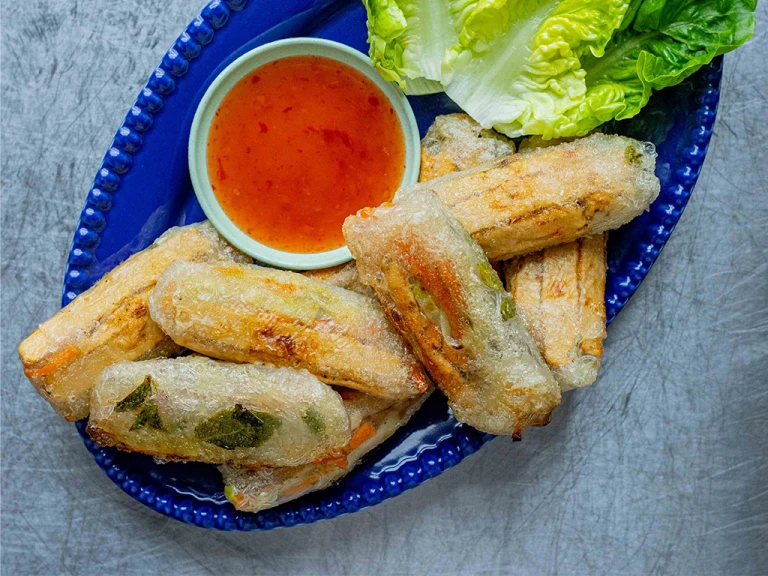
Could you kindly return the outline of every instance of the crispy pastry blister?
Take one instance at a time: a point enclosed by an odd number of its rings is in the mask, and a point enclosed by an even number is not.
[[[231,463],[249,467],[264,466],[294,466],[340,455],[350,440],[349,417],[339,394],[306,371],[258,364],[234,364],[196,356],[182,358],[120,363],[105,369],[92,391],[91,410],[88,431],[97,443],[152,455],[165,460],[189,460],[217,464]]]
[[[260,361],[306,369],[327,383],[345,386],[378,396],[395,399],[410,398],[425,391],[429,383],[416,358],[389,324],[375,299],[308,278],[297,273],[244,265],[213,265],[181,263],[169,267],[159,280],[150,300],[151,316],[176,343],[211,357],[240,362]]]
[[[514,304],[479,246],[435,194],[421,188],[412,188],[392,205],[366,210],[346,220],[344,230],[348,245],[356,259],[361,280],[372,286],[388,317],[420,357],[438,386],[446,395],[457,419],[484,431],[496,434],[517,434],[526,426],[546,424],[552,411],[560,402],[560,391],[523,322],[515,316]]]
[[[180,350],[151,319],[148,312],[149,296],[161,274],[169,264],[177,260],[224,262],[228,261],[251,262],[250,258],[230,246],[207,221],[196,225],[173,228],[164,233],[148,248],[132,256],[116,267],[93,286],[40,326],[18,348],[26,375],[41,395],[67,420],[77,420],[87,416],[90,391],[94,382],[104,368],[121,361],[169,355]]]
[[[353,427],[354,431],[345,455],[341,457],[303,466],[280,468],[264,468],[250,470],[235,466],[225,466],[219,467],[225,483],[225,494],[237,509],[254,512],[274,507],[312,492],[326,488],[350,472],[366,454],[384,442],[411,418],[429,396],[429,391],[416,398],[393,403],[357,393],[344,400],[351,420],[356,417],[360,418],[359,423]],[[390,405],[381,405],[385,401]]]
[[[401,189],[397,196],[409,194],[413,190],[433,190],[481,246],[490,260],[503,260],[620,227],[645,211],[658,194],[660,185],[654,173],[656,154],[654,144],[623,137],[597,134],[571,142],[503,157],[478,167]]]

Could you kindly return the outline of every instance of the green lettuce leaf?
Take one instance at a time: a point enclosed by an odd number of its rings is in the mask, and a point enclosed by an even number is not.
[[[529,134],[539,134],[547,138],[570,135],[575,131],[574,119],[568,112],[583,103],[587,90],[585,80],[586,72],[579,61],[585,56],[600,57],[614,32],[619,27],[630,4],[629,0],[477,0],[462,3],[463,11],[458,17],[455,9],[459,2],[452,2],[453,19],[462,24],[458,42],[448,50],[444,59],[442,81],[449,96],[484,127],[493,127],[511,137]]]
[[[709,62],[716,56],[737,48],[754,34],[756,0],[712,0],[706,1],[684,0],[634,0],[625,21],[600,58],[588,56],[583,61],[586,77],[587,92],[582,103],[568,113],[575,127],[567,135],[583,135],[608,120],[629,118],[637,114],[648,101],[653,91],[677,84]]]
[[[441,66],[446,49],[457,41],[459,24],[455,22],[447,0],[363,0],[368,15],[367,19],[369,52],[373,64],[386,80],[395,82],[410,94],[424,94],[442,91],[441,81]]]
[[[545,139],[584,135],[608,120],[631,118],[645,106],[653,91],[677,84],[713,59],[745,43],[754,33],[756,0],[366,0],[371,60],[385,79],[396,82],[411,95],[438,92],[441,84],[452,99],[485,128],[492,127],[509,136],[540,135]]]

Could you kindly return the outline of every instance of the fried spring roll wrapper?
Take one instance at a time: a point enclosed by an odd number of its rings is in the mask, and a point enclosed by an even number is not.
[[[351,261],[347,263],[329,268],[306,271],[302,273],[306,276],[315,280],[319,280],[338,287],[353,291],[368,297],[373,297],[373,293],[369,287],[365,285],[360,281],[355,262]]]
[[[492,129],[485,129],[466,114],[438,115],[421,142],[421,165],[419,181],[424,182],[455,172],[475,167],[500,157],[515,153],[515,143]]]
[[[378,396],[395,399],[409,398],[426,391],[428,382],[422,368],[413,354],[388,323],[375,299],[317,281],[296,273],[243,265],[207,265],[180,262],[169,267],[159,280],[150,300],[151,316],[176,343],[208,356],[239,362],[259,361],[306,369],[325,382],[360,390]]]
[[[169,355],[180,350],[151,319],[148,312],[149,295],[160,275],[170,263],[180,259],[192,261],[232,261],[251,262],[249,258],[230,246],[208,222],[200,224],[169,229],[151,246],[124,261],[32,333],[19,347],[19,353],[26,375],[38,391],[60,415],[71,422],[88,416],[90,391],[96,379],[104,368],[120,361]]]
[[[490,260],[503,260],[619,227],[645,211],[658,194],[660,185],[654,173],[656,154],[653,144],[641,142],[625,137],[596,134],[572,142],[504,157],[481,166],[401,189],[398,198],[420,190],[433,190],[480,245]]]
[[[556,246],[503,264],[508,287],[517,309],[526,319],[531,333],[562,391],[588,386],[597,379],[603,352],[603,341],[606,336],[606,315],[604,299],[606,271],[605,234]]]
[[[252,512],[268,509],[298,498],[308,493],[323,489],[335,483],[351,471],[364,456],[383,443],[408,421],[429,396],[430,391],[413,399],[397,402],[372,413],[367,414],[355,429],[347,449],[347,455],[338,458],[298,467],[246,469],[234,466],[219,467],[225,483],[225,494],[237,509]],[[345,399],[345,406],[350,407]],[[382,399],[372,399],[378,402]]]
[[[294,466],[341,454],[350,439],[349,419],[339,394],[306,371],[255,364],[234,364],[201,357],[182,358],[120,363],[105,369],[93,389],[88,432],[98,444],[147,454],[167,460],[189,460],[216,464],[233,463],[243,466]]]
[[[560,402],[560,391],[522,320],[515,316],[513,302],[479,246],[435,195],[425,190],[415,190],[399,199],[393,206],[362,210],[360,215],[347,218],[344,225],[345,238],[356,260],[362,281],[372,286],[388,317],[419,356],[439,388],[445,393],[457,419],[483,431],[496,434],[517,434],[526,426],[546,424],[552,411]]]

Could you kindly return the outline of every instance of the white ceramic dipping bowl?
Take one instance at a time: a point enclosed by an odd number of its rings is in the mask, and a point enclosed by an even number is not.
[[[197,199],[209,220],[226,239],[239,249],[263,263],[278,267],[296,270],[306,270],[324,268],[344,263],[351,259],[350,250],[345,246],[327,251],[314,253],[298,253],[282,251],[263,244],[249,236],[235,225],[221,207],[211,185],[207,165],[207,150],[208,136],[215,113],[230,90],[247,74],[269,62],[286,57],[308,55],[326,57],[343,63],[362,73],[376,85],[389,100],[397,116],[403,132],[405,145],[405,167],[401,187],[417,182],[420,166],[420,142],[418,128],[413,112],[405,96],[396,86],[384,80],[370,63],[366,55],[340,43],[314,38],[293,38],[265,44],[248,52],[227,66],[208,88],[196,110],[190,133],[188,148],[188,160],[191,179]]]

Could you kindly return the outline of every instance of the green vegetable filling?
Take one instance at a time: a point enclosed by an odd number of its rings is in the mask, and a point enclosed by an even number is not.
[[[272,415],[261,412],[254,412],[244,408],[239,403],[232,409],[220,411],[195,427],[195,435],[202,440],[227,450],[233,450],[237,448],[256,448],[268,440],[280,425],[280,420]]]
[[[420,282],[413,277],[409,282],[409,287],[418,305],[420,310],[430,321],[436,325],[444,339],[453,346],[457,345],[456,341],[453,337],[452,331],[448,317],[438,305],[434,297],[425,290]]]
[[[488,261],[478,264],[478,271],[481,281],[488,287],[498,291],[504,291],[504,287],[498,275]]]
[[[511,296],[506,293],[502,298],[500,306],[500,312],[503,320],[505,321],[510,319],[514,317],[516,312],[514,302]]]
[[[121,401],[116,404],[115,411],[120,412],[131,411],[140,407],[145,401],[152,389],[153,382],[151,376],[147,375],[141,385],[140,385]]]
[[[319,435],[323,434],[325,430],[325,425],[319,413],[312,408],[309,408],[302,417],[302,419],[308,427],[314,434]]]
[[[130,431],[132,431],[146,427],[158,430],[163,430],[163,428],[157,405],[153,403],[150,403],[145,405],[139,413],[134,422],[130,428]]]
[[[481,281],[488,287],[501,293],[502,295],[500,303],[500,313],[504,321],[511,319],[515,314],[515,306],[511,295],[506,292],[502,283],[498,275],[488,261],[478,264],[478,271]]]
[[[632,165],[641,163],[642,158],[642,154],[637,151],[634,146],[626,146],[624,154],[625,158],[628,164]]]

